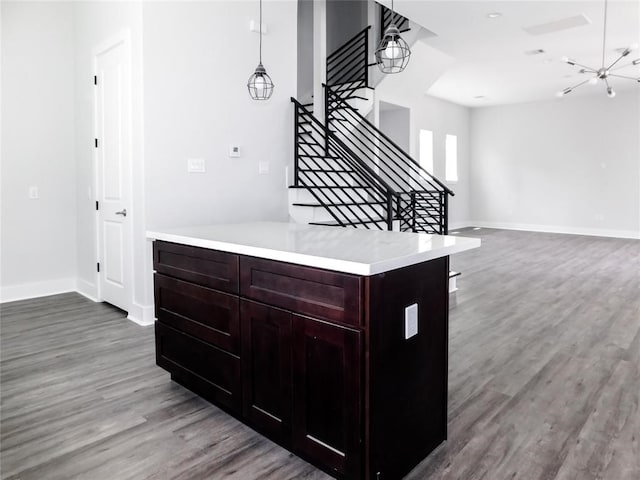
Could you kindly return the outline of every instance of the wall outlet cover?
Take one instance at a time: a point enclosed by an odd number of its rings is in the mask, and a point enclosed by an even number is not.
[[[418,305],[415,303],[405,308],[405,339],[408,339],[418,334]]]
[[[205,173],[206,171],[205,160],[202,158],[191,158],[187,160],[187,173]]]

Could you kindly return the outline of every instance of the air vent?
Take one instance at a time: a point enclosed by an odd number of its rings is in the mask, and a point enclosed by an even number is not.
[[[531,56],[545,53],[545,50],[541,49],[535,49],[533,50],[525,51],[525,55]]]
[[[531,35],[538,36],[578,27],[588,25],[592,23],[590,19],[585,14],[574,16],[547,23],[527,27],[523,27],[523,30]]]

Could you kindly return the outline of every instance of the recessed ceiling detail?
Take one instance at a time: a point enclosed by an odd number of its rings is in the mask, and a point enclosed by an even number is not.
[[[522,28],[523,30],[531,35],[538,36],[587,25],[593,23],[585,14],[569,17],[555,21]]]

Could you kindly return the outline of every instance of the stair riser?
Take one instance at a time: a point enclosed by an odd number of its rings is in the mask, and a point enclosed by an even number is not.
[[[350,186],[357,185],[357,179],[353,177],[353,174],[345,173],[305,172],[300,172],[299,179],[304,185],[311,185],[342,186]]]
[[[335,220],[329,211],[323,207],[315,207],[290,205],[289,210],[290,216],[300,223],[318,222]],[[330,210],[337,212],[339,210],[344,213],[336,213],[337,217],[341,219],[346,218],[350,218],[363,220],[367,220],[367,215],[373,219],[383,218],[385,209],[381,206],[373,206],[365,205],[365,206],[335,207]]]
[[[341,203],[348,202],[365,202],[369,200],[367,194],[363,192],[357,192],[351,189],[347,195],[346,191],[336,190],[325,190],[318,194],[321,199],[327,199],[327,202],[337,202]],[[289,189],[289,203],[316,203],[317,201],[315,197],[307,190],[303,188],[299,188],[295,189]]]

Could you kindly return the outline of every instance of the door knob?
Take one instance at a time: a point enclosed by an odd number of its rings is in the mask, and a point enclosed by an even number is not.
[[[127,216],[127,213],[126,208],[122,210],[114,213],[117,215],[121,215],[125,217]]]

